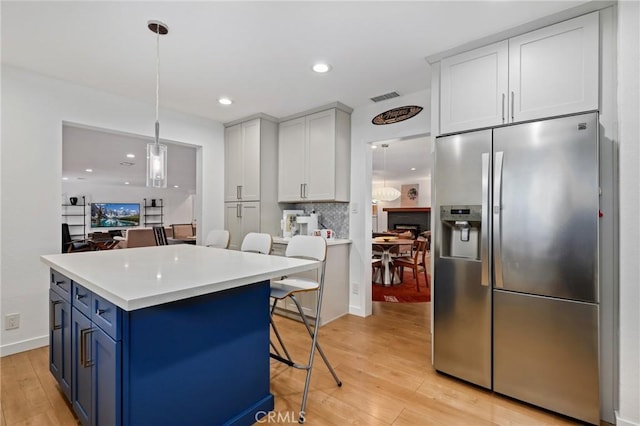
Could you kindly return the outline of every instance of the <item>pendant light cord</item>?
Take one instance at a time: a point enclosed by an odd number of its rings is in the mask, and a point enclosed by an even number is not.
[[[159,84],[160,74],[159,70],[160,66],[160,54],[159,45],[160,25],[157,25],[156,29],[157,41],[157,55],[156,78],[156,112],[155,135],[155,140],[157,146],[159,143]]]

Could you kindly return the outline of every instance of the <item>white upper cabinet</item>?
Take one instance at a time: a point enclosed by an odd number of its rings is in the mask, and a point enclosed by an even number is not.
[[[260,201],[260,118],[249,121],[225,128],[225,201]]]
[[[486,127],[506,123],[507,112],[506,98],[508,91],[508,43],[506,40],[442,60],[441,69],[441,108],[442,132],[445,133],[468,129]]]
[[[279,168],[278,183],[278,201],[295,201],[303,199],[303,184],[305,180],[306,138],[306,120],[304,116],[287,122],[280,123],[279,128],[278,164]]]
[[[553,25],[484,47],[441,60],[440,91],[440,133],[448,133],[598,109],[599,65],[599,15],[598,11]]]
[[[509,80],[512,99],[510,104],[512,121],[522,121],[583,111],[598,109],[599,66],[599,14],[596,12],[509,39]]]
[[[349,201],[350,117],[346,112],[338,109],[330,109],[279,123],[278,198],[279,202],[344,201]]]

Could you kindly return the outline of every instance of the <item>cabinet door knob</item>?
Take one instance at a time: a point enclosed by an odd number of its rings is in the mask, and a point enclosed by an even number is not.
[[[505,121],[505,95],[506,94],[502,93],[502,122],[504,125]]]

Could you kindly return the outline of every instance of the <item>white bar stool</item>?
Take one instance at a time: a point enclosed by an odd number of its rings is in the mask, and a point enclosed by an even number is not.
[[[326,240],[318,236],[306,236],[298,235],[291,238],[287,247],[285,255],[289,257],[295,257],[316,260],[322,262],[319,281],[298,277],[290,278],[286,277],[280,280],[272,280],[270,295],[273,299],[273,304],[271,310],[271,324],[275,335],[284,353],[283,357],[273,342],[270,342],[275,353],[269,353],[272,358],[295,368],[306,370],[306,377],[298,423],[304,423],[306,404],[316,348],[337,384],[340,388],[342,384],[318,342],[318,334],[324,284],[327,247]],[[277,302],[288,297],[291,298],[297,308],[299,314],[312,340],[309,357],[307,364],[299,364],[294,362],[285,346],[273,320],[273,316]],[[312,329],[295,294],[308,291],[317,291],[316,320]]]

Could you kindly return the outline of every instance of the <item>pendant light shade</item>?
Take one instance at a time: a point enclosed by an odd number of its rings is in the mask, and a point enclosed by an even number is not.
[[[155,133],[155,142],[147,144],[147,162],[146,187],[163,188],[167,188],[167,146],[159,143],[159,131],[160,127],[159,120],[159,70],[160,66],[159,43],[160,35],[164,35],[168,33],[168,26],[158,21],[148,21],[148,28],[156,34],[156,51],[157,55],[156,80],[156,110]]]
[[[400,197],[401,193],[398,189],[391,187],[386,187],[386,150],[389,145],[387,144],[382,144],[381,146],[383,149],[383,187],[377,188],[372,191],[372,199],[374,200],[387,202],[395,200]]]

